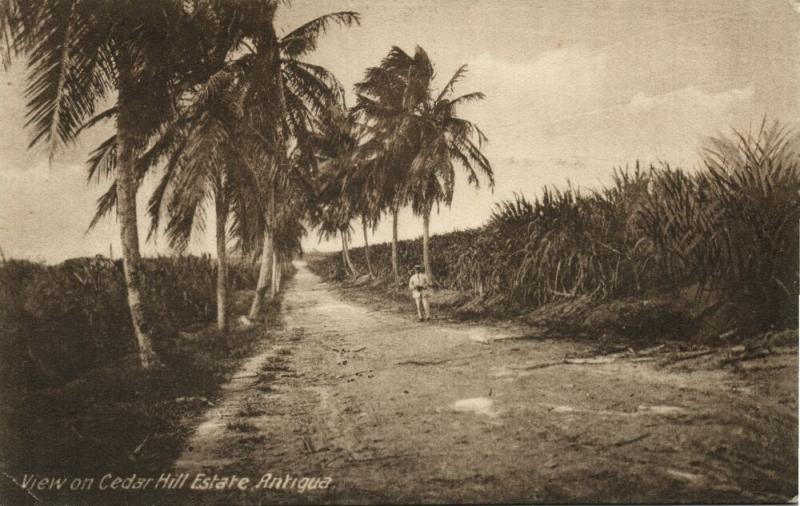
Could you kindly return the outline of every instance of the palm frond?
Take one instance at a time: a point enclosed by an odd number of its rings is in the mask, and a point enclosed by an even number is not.
[[[119,106],[113,106],[101,112],[82,124],[75,132],[74,136],[76,137],[85,130],[91,128],[105,120],[110,119],[116,116],[119,110]]]
[[[113,65],[109,60],[106,35],[98,24],[98,17],[86,3],[64,0],[48,5],[48,10],[39,12],[35,26],[27,28],[34,32],[28,36],[29,83],[25,91],[28,109],[25,125],[33,127],[32,146],[46,141],[52,156],[59,147],[73,140],[84,121],[94,114],[95,105],[114,86]]]
[[[449,101],[452,106],[483,100],[486,98],[485,93],[480,92],[472,92],[460,96]]]
[[[97,199],[96,211],[87,228],[87,230],[91,230],[107,215],[115,208],[117,197],[117,185],[115,181],[103,195]]]
[[[443,88],[434,102],[438,102],[443,101],[447,94],[452,92],[456,83],[462,79],[466,75],[467,71],[467,66],[468,65],[464,64],[456,70],[456,71]]]
[[[304,24],[282,37],[280,41],[280,48],[283,55],[290,58],[297,58],[303,56],[316,49],[319,37],[322,34],[328,29],[331,24],[337,24],[341,26],[348,27],[354,24],[360,24],[360,16],[357,12],[349,11],[342,11],[340,12],[326,14]]]
[[[116,165],[116,149],[117,139],[116,135],[112,135],[91,152],[87,161],[88,171],[87,181],[91,181],[94,176],[99,180],[101,171],[107,177],[111,177],[113,171]]]

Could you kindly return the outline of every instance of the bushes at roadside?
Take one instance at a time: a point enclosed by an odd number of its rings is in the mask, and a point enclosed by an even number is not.
[[[127,303],[122,262],[101,257],[72,259],[57,265],[45,265],[22,260],[10,260],[0,264],[0,376],[4,385],[26,385],[58,383],[72,378],[79,373],[133,351],[134,340]],[[149,258],[143,260],[144,294],[153,321],[157,323],[156,338],[164,339],[187,325],[212,321],[215,316],[215,262],[209,257],[184,256]],[[229,272],[232,290],[250,288],[255,285],[254,270],[250,265],[233,265]]]

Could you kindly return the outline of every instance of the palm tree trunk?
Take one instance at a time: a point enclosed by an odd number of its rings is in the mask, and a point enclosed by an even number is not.
[[[342,241],[343,254],[344,262],[352,277],[356,277],[357,274],[349,254],[349,249],[347,236],[346,232],[342,231],[341,233]]]
[[[118,159],[116,179],[117,212],[120,225],[120,234],[128,303],[135,335],[137,340],[139,357],[142,368],[147,369],[159,364],[151,332],[152,327],[147,320],[142,296],[143,276],[141,269],[141,257],[139,247],[136,198],[137,184],[134,168],[135,159],[133,149],[133,140],[127,132],[125,108],[122,108],[118,117],[117,134],[117,147]]]
[[[226,332],[228,327],[227,261],[226,240],[227,208],[224,197],[221,195],[222,191],[221,184],[218,183],[215,196],[216,216],[217,274],[217,327],[220,332]]]
[[[248,316],[249,319],[253,320],[257,318],[261,311],[262,306],[267,290],[267,282],[268,276],[272,280],[270,276],[271,264],[274,244],[273,244],[271,231],[274,227],[275,197],[274,186],[270,186],[270,191],[268,207],[268,213],[265,217],[264,226],[265,228],[262,249],[261,262],[256,290],[254,297]]]
[[[342,259],[345,269],[348,274],[352,275],[352,271],[348,262],[348,251],[347,240],[346,236],[344,232],[340,232],[341,237],[342,255]]]
[[[286,267],[286,263],[282,256],[283,255],[279,255],[278,267],[277,272],[277,281],[276,279],[277,292],[279,293],[282,287],[282,280],[284,271]]]
[[[398,248],[398,211],[395,207],[393,210],[392,208],[393,224],[392,249],[392,268],[396,284],[400,284],[401,282],[399,271]]]
[[[366,219],[362,217],[362,225],[364,237],[364,244],[365,258],[368,269],[369,278],[372,279],[374,275],[370,259],[370,253],[369,249],[367,225]]]
[[[426,210],[423,215],[423,262],[425,271],[430,281],[433,282],[434,278],[432,273],[429,248],[429,234],[430,216],[431,212],[430,210]]]
[[[357,277],[358,276],[358,272],[354,264],[350,255],[349,246],[349,240],[348,238],[345,248],[345,256],[353,277]]]
[[[273,298],[277,297],[280,289],[279,264],[279,258],[277,249],[273,245],[272,256],[272,274],[271,293],[271,297]]]
[[[343,270],[348,271],[347,263],[345,255],[345,239],[343,234],[341,234],[341,253],[340,251]]]
[[[271,264],[272,252],[271,238],[270,234],[267,230],[264,234],[264,240],[262,248],[262,253],[260,263],[259,275],[256,289],[248,316],[249,320],[255,320],[259,315],[261,311],[263,302],[267,291],[267,281],[269,277],[269,273]]]

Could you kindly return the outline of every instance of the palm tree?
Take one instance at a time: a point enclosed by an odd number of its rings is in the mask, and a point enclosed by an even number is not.
[[[319,240],[329,240],[339,235],[341,242],[341,250],[342,264],[346,272],[354,278],[358,275],[349,253],[349,244],[352,232],[352,221],[357,217],[352,199],[343,190],[344,185],[343,180],[346,176],[346,172],[336,165],[336,159],[326,159],[320,165],[320,173],[317,178],[320,198],[317,210],[310,216],[312,225],[318,230]]]
[[[371,262],[368,229],[374,231],[379,222],[382,209],[384,207],[379,165],[370,142],[362,144],[366,131],[363,125],[359,123],[358,116],[350,111],[343,104],[327,111],[318,124],[315,140],[316,156],[328,166],[329,172],[328,176],[333,194],[328,198],[334,200],[334,206],[348,209],[345,215],[349,217],[349,213],[360,219],[363,233],[365,259],[369,277],[374,279],[375,273]],[[347,262],[351,264],[346,246],[343,254]]]
[[[362,146],[362,158],[373,164],[373,186],[378,192],[379,208],[392,214],[392,269],[396,283],[400,283],[398,245],[398,211],[409,203],[408,183],[410,166],[418,149],[416,138],[406,135],[405,130],[408,126],[404,114],[411,114],[424,98],[425,87],[421,88],[417,84],[429,82],[434,72],[426,55],[419,47],[413,58],[398,47],[393,47],[378,67],[367,68],[363,81],[356,84],[357,102],[354,112],[364,118],[370,137]]]
[[[273,223],[274,230],[273,235],[272,281],[271,296],[276,297],[281,289],[282,275],[287,269],[290,261],[293,256],[302,254],[301,240],[306,234],[306,229],[303,223],[307,216],[305,207],[299,200],[305,200],[303,195],[295,192],[293,196],[286,198],[276,213]],[[292,190],[287,188],[288,193]]]
[[[490,188],[494,187],[493,168],[481,149],[487,138],[475,124],[457,115],[457,105],[485,98],[481,92],[475,92],[451,98],[455,83],[466,74],[466,65],[458,69],[435,99],[425,101],[410,122],[418,130],[421,147],[411,165],[410,190],[412,208],[415,214],[423,216],[423,261],[427,275],[433,280],[429,248],[429,227],[432,208],[442,203],[449,207],[452,202],[455,179],[454,160],[466,171],[467,183],[479,188],[479,173],[488,179]]]
[[[383,178],[385,174],[382,163],[383,159],[379,156],[375,156],[374,149],[370,140],[357,146],[356,152],[352,156],[354,163],[344,182],[342,191],[352,202],[361,221],[364,240],[364,251],[369,277],[373,279],[375,275],[370,256],[370,249],[368,237],[368,230],[374,232],[378,225],[383,212],[391,206],[392,191],[386,189],[386,184]],[[359,138],[363,138],[365,130],[362,125],[358,125],[359,131]],[[396,227],[396,214],[394,214],[395,222]],[[395,261],[392,266],[397,266]]]
[[[279,173],[296,167],[289,160],[289,146],[290,140],[304,152],[310,152],[309,135],[313,115],[322,111],[341,100],[344,91],[334,76],[324,68],[301,60],[316,48],[319,38],[332,23],[347,26],[359,23],[359,14],[347,11],[328,14],[312,20],[279,38],[274,27],[274,10],[268,13],[259,14],[265,19],[264,25],[242,33],[254,43],[238,61],[246,70],[246,80],[249,84],[244,102],[248,115],[248,121],[254,131],[262,133],[258,142],[247,150],[254,152],[252,165],[260,165],[264,171],[260,179],[263,195],[268,195],[269,209],[276,211],[275,196],[280,194],[276,189]],[[272,218],[265,215],[262,252],[270,250],[276,255],[274,231],[269,231]],[[294,175],[292,182],[305,189],[310,196],[314,191],[306,175]],[[250,314],[255,315],[266,287],[258,284]],[[266,282],[268,265],[263,262],[267,257],[262,254],[259,282]]]
[[[449,206],[452,202],[455,180],[454,162],[458,162],[466,171],[468,184],[479,186],[479,173],[488,179],[490,187],[494,185],[492,165],[480,149],[487,139],[476,125],[457,115],[457,107],[462,104],[484,99],[483,92],[474,92],[452,98],[454,85],[466,75],[466,65],[458,69],[438,94],[434,92],[432,85],[434,75],[433,66],[427,54],[421,47],[417,47],[413,57],[395,47],[382,62],[379,69],[369,73],[361,84],[359,97],[361,109],[375,120],[380,135],[385,137],[390,148],[391,157],[404,162],[410,157],[410,163],[400,165],[400,169],[407,169],[403,186],[397,200],[410,202],[413,212],[423,218],[423,262],[427,275],[433,280],[429,248],[429,229],[432,210],[442,204]]]
[[[364,160],[359,158],[360,152],[356,155],[357,161],[354,173],[349,180],[345,182],[343,190],[353,202],[361,222],[364,241],[364,251],[369,277],[373,279],[375,275],[370,256],[370,249],[368,237],[368,231],[374,232],[380,221],[381,214],[387,205],[385,201],[385,193],[378,178],[381,173],[377,160]]]
[[[342,264],[351,277],[357,277],[358,273],[353,264],[349,251],[349,243],[352,232],[352,228],[351,223],[354,216],[350,211],[349,205],[344,197],[334,201],[330,201],[326,203],[314,222],[314,226],[318,229],[319,238],[327,240],[334,238],[338,235],[341,241],[341,248]]]
[[[358,275],[349,254],[349,242],[351,234],[351,222],[357,218],[361,219],[365,243],[365,253],[369,277],[375,276],[370,262],[367,228],[376,226],[379,213],[370,186],[370,168],[374,165],[363,158],[360,143],[364,132],[355,115],[351,114],[344,103],[333,106],[319,116],[312,138],[315,157],[320,165],[320,194],[322,210],[316,221],[321,238],[329,238],[340,234],[342,243],[342,257],[345,267],[354,276]]]
[[[115,202],[119,221],[128,301],[142,368],[148,368],[158,362],[142,291],[141,257],[139,247],[136,201],[137,186],[143,176],[136,163],[151,138],[174,111],[175,100],[186,81],[196,78],[197,65],[211,53],[210,46],[220,41],[213,37],[204,38],[202,34],[211,21],[199,3],[171,0],[123,0],[116,2],[96,2],[85,0],[6,0],[0,7],[0,31],[7,56],[16,53],[28,58],[28,125],[34,130],[31,145],[48,143],[52,157],[59,147],[75,139],[82,129],[105,119],[115,119],[117,133],[104,144],[104,153],[114,158],[114,183],[112,196],[106,199]],[[88,121],[95,113],[97,105],[114,93],[117,104]]]
[[[240,86],[231,78],[226,85],[217,87],[209,93],[199,93],[190,105],[185,106],[174,122],[166,129],[163,137],[171,141],[172,149],[166,151],[168,158],[161,181],[152,195],[148,208],[151,218],[151,229],[148,238],[153,237],[158,228],[165,200],[169,220],[166,231],[172,248],[181,251],[185,250],[194,228],[204,228],[203,211],[207,200],[212,200],[215,207],[215,219],[217,262],[217,325],[223,336],[228,327],[227,260],[229,215],[233,219],[232,228],[237,232],[242,245],[248,245],[248,222],[260,196],[252,190],[256,187],[255,176],[241,155],[243,114],[241,104],[228,99],[242,96],[234,90]]]

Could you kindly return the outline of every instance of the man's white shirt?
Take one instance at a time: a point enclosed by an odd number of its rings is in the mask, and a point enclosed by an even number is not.
[[[418,273],[413,275],[412,275],[409,281],[409,288],[414,291],[417,288],[429,288],[430,282],[426,274],[422,273]]]

